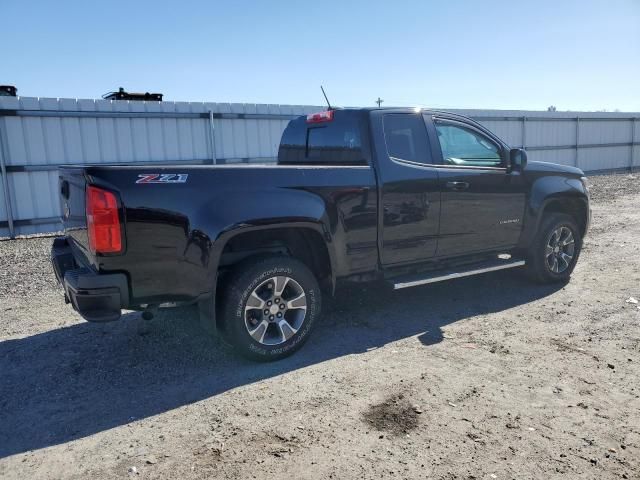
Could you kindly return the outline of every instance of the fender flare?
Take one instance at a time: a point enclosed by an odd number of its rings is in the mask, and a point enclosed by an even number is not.
[[[524,228],[517,248],[524,250],[528,249],[536,234],[544,217],[544,213],[549,205],[553,202],[565,200],[572,201],[578,201],[583,202],[586,216],[585,219],[585,228],[588,228],[589,222],[589,201],[587,192],[584,189],[580,180],[558,176],[548,176],[536,180],[532,186],[530,195],[526,206]]]
[[[337,257],[332,239],[328,228],[321,222],[305,220],[306,221],[288,221],[258,225],[239,224],[225,230],[220,233],[212,244],[209,267],[212,284],[212,293],[217,292],[217,280],[220,260],[223,251],[228,242],[239,235],[247,233],[278,229],[301,229],[312,230],[319,234],[324,241],[329,259],[331,292],[335,291],[337,264]]]

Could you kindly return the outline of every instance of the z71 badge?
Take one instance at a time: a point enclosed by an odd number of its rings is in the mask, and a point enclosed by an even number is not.
[[[189,174],[139,174],[136,183],[139,184],[145,184],[149,183],[154,184],[163,184],[182,183],[186,183]]]

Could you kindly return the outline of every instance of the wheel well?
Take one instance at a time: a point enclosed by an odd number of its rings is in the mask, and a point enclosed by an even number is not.
[[[555,199],[549,202],[545,207],[543,212],[543,216],[549,213],[561,213],[569,215],[574,218],[580,229],[581,236],[584,236],[588,220],[588,214],[587,207],[581,199],[575,198],[563,198],[559,199]]]
[[[220,272],[228,271],[236,264],[252,256],[273,254],[288,255],[300,260],[313,272],[321,287],[328,290],[332,288],[331,264],[326,244],[321,234],[311,228],[300,227],[296,228],[277,228],[241,233],[231,238],[224,247],[219,264]]]

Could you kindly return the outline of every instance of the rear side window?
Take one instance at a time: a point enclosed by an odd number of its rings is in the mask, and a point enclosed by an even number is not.
[[[353,112],[334,111],[333,120],[319,123],[307,123],[305,117],[293,120],[288,125],[283,134],[278,154],[278,163],[291,165],[318,164],[341,165],[359,165],[366,164],[362,151],[362,143],[359,116]]]
[[[425,124],[422,115],[418,114],[386,114],[383,120],[385,141],[389,157],[397,159],[425,164],[432,164],[431,157],[429,151],[429,146]]]

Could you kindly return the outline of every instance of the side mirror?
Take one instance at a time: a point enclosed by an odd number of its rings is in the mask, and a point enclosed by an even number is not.
[[[527,154],[525,150],[520,148],[515,148],[510,150],[510,165],[512,169],[520,171],[524,170],[527,164]]]

